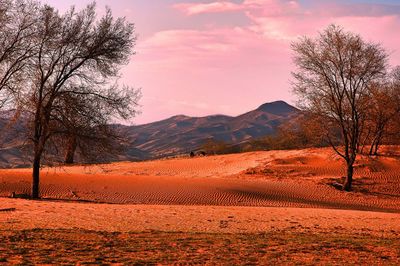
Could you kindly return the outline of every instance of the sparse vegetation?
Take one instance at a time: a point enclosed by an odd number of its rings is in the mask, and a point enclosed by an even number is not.
[[[218,154],[222,154],[237,153],[241,151],[240,146],[238,145],[230,144],[226,142],[221,140],[209,139],[199,148],[202,150],[207,154],[215,155]]]
[[[337,232],[324,233],[302,232],[291,232],[287,230],[278,230],[262,233],[254,233],[232,234],[221,233],[149,232],[133,232],[129,233],[113,232],[101,232],[81,230],[46,230],[38,229],[33,230],[1,232],[0,237],[1,248],[0,261],[7,263],[38,264],[54,263],[59,264],[106,264],[113,263],[136,264],[185,264],[189,262],[195,264],[251,265],[256,264],[286,264],[325,265],[334,262],[338,264],[399,264],[399,241],[394,237],[378,237],[365,234],[350,235]]]
[[[325,147],[329,145],[321,136],[315,133],[315,128],[319,126],[315,124],[314,120],[309,117],[305,115],[301,115],[296,118],[290,121],[279,126],[277,131],[274,135],[266,136],[262,138],[250,140],[250,141],[242,145],[242,151],[274,150],[281,150],[302,149],[312,147]]]
[[[363,142],[360,150],[374,156],[377,156],[379,149],[382,144],[398,144],[399,138],[399,127],[398,122],[400,118],[400,67],[397,67],[383,80],[378,83],[373,84],[370,88],[370,93],[367,98],[368,107],[365,122],[365,128],[362,136]],[[363,149],[367,146],[366,150]]]

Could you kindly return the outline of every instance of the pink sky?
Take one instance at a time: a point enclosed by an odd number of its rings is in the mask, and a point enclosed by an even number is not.
[[[291,73],[294,69],[291,59],[290,43],[303,35],[314,36],[330,24],[335,23],[362,35],[366,40],[380,43],[391,53],[391,65],[400,65],[400,39],[398,35],[400,28],[400,1],[392,0],[377,1],[371,0],[333,1],[303,0],[254,0],[234,1],[130,0],[102,0],[97,2],[100,15],[104,10],[104,6],[110,6],[116,16],[124,16],[130,21],[135,23],[138,38],[135,55],[128,66],[124,67],[121,82],[142,89],[141,109],[142,113],[132,121],[136,125],[163,119],[178,114],[197,116],[216,114],[236,115],[253,109],[266,102],[281,100],[294,104],[296,100],[291,91],[290,85]],[[81,0],[65,1],[45,0],[62,11],[74,3],[79,9],[91,1]]]

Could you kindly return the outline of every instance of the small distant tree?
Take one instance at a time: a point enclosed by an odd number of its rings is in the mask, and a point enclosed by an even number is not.
[[[276,150],[301,149],[311,147],[317,147],[328,146],[320,134],[316,134],[316,132],[320,132],[320,125],[314,117],[310,117],[309,115],[302,114],[284,123],[279,126],[274,134],[251,140],[243,145],[243,149],[247,151],[262,150]]]
[[[208,154],[223,154],[239,152],[239,148],[232,145],[224,141],[211,138],[212,139],[208,139],[201,147],[201,150],[203,150]]]
[[[127,88],[119,88],[114,85],[103,92],[101,96],[91,93],[82,95],[87,89],[81,88],[79,89],[75,88],[70,90],[75,92],[67,95],[58,101],[53,116],[58,128],[54,143],[61,144],[61,149],[64,154],[64,163],[73,165],[75,156],[78,150],[81,158],[88,162],[94,161],[106,154],[112,155],[117,154],[123,151],[123,146],[121,142],[125,141],[124,136],[119,132],[117,127],[112,125],[113,119],[126,119],[130,118],[136,113],[137,103],[140,96],[140,91]]]
[[[397,91],[399,89],[393,81],[389,79],[379,83],[373,84],[370,89],[370,94],[367,100],[369,108],[368,108],[366,117],[364,143],[369,145],[368,155],[378,155],[378,151],[385,138],[389,137],[390,131],[390,125],[394,123],[394,120],[400,118],[398,117],[400,110],[400,104]]]
[[[109,85],[111,80],[118,78],[120,66],[128,63],[135,43],[134,26],[123,18],[115,19],[108,8],[105,15],[98,20],[96,15],[95,4],[91,4],[79,12],[72,8],[62,16],[57,10],[47,5],[40,6],[37,15],[37,21],[35,25],[36,34],[29,39],[35,48],[34,56],[29,68],[30,79],[19,99],[26,112],[30,114],[30,125],[33,148],[33,169],[32,198],[39,198],[39,183],[40,169],[43,156],[49,148],[50,140],[59,134],[65,134],[66,132],[60,132],[60,114],[65,113],[65,110],[61,110],[69,100],[82,104],[82,108],[75,110],[67,115],[79,118],[83,117],[82,113],[89,102],[94,107],[101,106],[101,102],[106,101],[114,93],[118,91],[115,87]],[[133,89],[123,87],[122,91],[125,97],[124,101],[131,102],[134,98],[135,93]],[[127,109],[122,117],[132,114],[132,109]],[[74,124],[74,119],[68,119]]]
[[[294,52],[294,61],[298,69],[293,73],[294,81],[293,91],[300,97],[301,107],[319,120],[324,131],[325,137],[337,154],[345,160],[347,168],[347,173],[343,187],[347,191],[352,190],[353,168],[359,149],[362,132],[368,107],[366,99],[369,94],[370,85],[385,77],[386,72],[387,54],[380,45],[364,41],[360,36],[353,33],[344,31],[341,27],[332,24],[315,39],[304,37],[291,45]]]
[[[390,143],[393,144],[399,144],[400,142],[400,88],[400,66],[398,66],[392,71],[391,76],[391,81],[392,91],[393,95],[392,100],[397,107],[397,111],[393,117],[389,125],[388,126],[388,135],[391,139]]]
[[[316,119],[308,114],[302,114],[297,117],[280,125],[272,139],[273,143],[274,149],[298,149],[312,147],[317,147],[326,146],[326,144],[321,137],[321,135],[315,133],[320,131],[320,123],[318,123]]]

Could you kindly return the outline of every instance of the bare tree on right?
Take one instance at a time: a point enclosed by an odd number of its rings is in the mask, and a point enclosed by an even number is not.
[[[358,35],[350,32],[346,32],[343,28],[332,24],[315,38],[304,37],[291,45],[294,52],[294,59],[297,69],[293,74],[294,79],[293,90],[299,97],[302,108],[312,114],[320,123],[321,132],[337,154],[345,160],[347,174],[343,186],[343,190],[350,191],[352,186],[354,164],[361,144],[361,139],[368,108],[368,101],[371,85],[384,78],[387,71],[387,60],[388,56],[385,50],[378,44],[367,42]]]

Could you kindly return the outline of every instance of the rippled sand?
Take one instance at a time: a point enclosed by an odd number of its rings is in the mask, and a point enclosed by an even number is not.
[[[400,212],[400,163],[396,157],[384,157],[377,159],[360,158],[356,165],[354,187],[354,192],[346,193],[338,190],[329,184],[344,175],[344,166],[342,160],[329,149],[306,149],[308,150],[256,152],[229,155],[161,160],[134,163],[126,162],[101,165],[43,168],[41,178],[41,197],[49,199],[62,199],[95,202],[127,204],[201,205],[284,207],[331,208],[393,212]],[[0,169],[0,196],[8,196],[13,192],[26,195],[30,191],[31,169]]]

